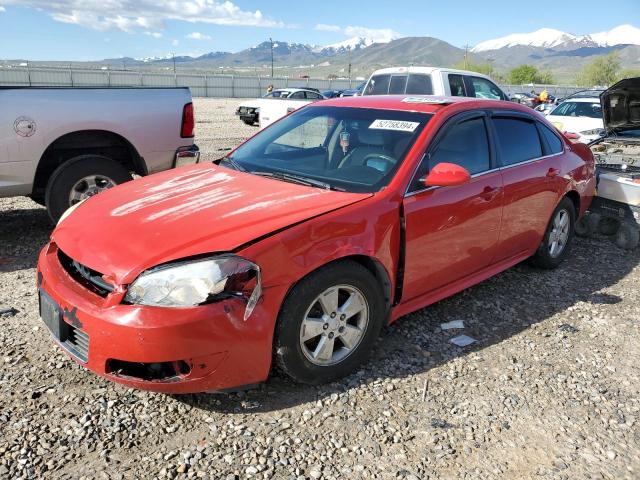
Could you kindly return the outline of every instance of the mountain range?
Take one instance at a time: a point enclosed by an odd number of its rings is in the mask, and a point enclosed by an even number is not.
[[[461,63],[466,58],[469,63],[480,64],[490,63],[496,72],[505,72],[519,64],[532,64],[542,69],[551,71],[557,81],[572,81],[579,70],[594,58],[614,50],[618,51],[623,68],[640,69],[640,29],[631,25],[621,25],[610,30],[586,35],[577,35],[549,28],[544,28],[528,33],[518,33],[481,42],[472,48],[463,49],[434,37],[418,37],[386,38],[382,41],[364,37],[355,37],[331,45],[323,46],[277,41],[273,41],[273,61],[278,74],[324,76],[331,74],[346,77],[351,66],[352,77],[367,77],[372,70],[389,66],[410,64],[448,66]],[[174,61],[184,71],[221,69],[226,72],[242,72],[251,71],[268,74],[271,62],[272,42],[266,41],[236,53],[215,51],[198,56],[171,56],[143,58],[122,58],[101,60],[100,64],[114,67],[171,69]]]

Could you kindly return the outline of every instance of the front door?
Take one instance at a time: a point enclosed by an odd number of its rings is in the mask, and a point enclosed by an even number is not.
[[[474,273],[490,265],[495,257],[501,222],[503,189],[500,171],[495,168],[495,160],[491,154],[485,115],[474,113],[454,120],[445,125],[442,132],[437,136],[433,146],[425,156],[404,201],[404,211],[406,226],[405,271],[402,301],[408,301]],[[449,187],[425,187],[422,181],[432,167],[441,162],[455,163],[466,168],[472,175],[471,181],[464,185]]]

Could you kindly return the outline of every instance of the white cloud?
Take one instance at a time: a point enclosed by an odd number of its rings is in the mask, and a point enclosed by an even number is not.
[[[158,39],[162,37],[163,36],[161,32],[153,32],[145,31],[144,34],[152,37]]]
[[[342,31],[341,27],[337,25],[322,24],[318,24],[315,26],[315,30],[321,31],[340,32]]]
[[[7,10],[2,6],[0,6],[0,12],[4,12]]]
[[[336,32],[341,33],[348,37],[354,37],[365,38],[374,43],[377,42],[385,43],[402,36],[401,34],[391,29],[385,28],[381,29],[377,29],[359,26],[351,26],[341,27],[337,25],[321,24],[317,24],[314,30],[323,31]]]
[[[173,46],[177,46],[179,45],[179,41],[177,39],[173,39],[175,40],[172,40],[171,45]]]
[[[192,32],[186,36],[187,38],[197,40],[211,40],[212,37],[208,35],[200,33],[201,32]]]
[[[265,16],[260,10],[250,11],[243,10],[230,1],[208,0],[175,0],[168,2],[152,0],[2,0],[4,5],[19,5],[34,8],[48,13],[54,20],[65,23],[76,24],[102,31],[116,29],[129,32],[138,29],[153,31],[161,30],[166,20],[177,20],[195,23],[205,23],[232,26],[285,27],[284,23]]]

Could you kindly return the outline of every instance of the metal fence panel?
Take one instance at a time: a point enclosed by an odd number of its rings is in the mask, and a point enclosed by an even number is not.
[[[194,97],[256,98],[264,95],[270,84],[275,88],[298,87],[312,87],[322,91],[331,89],[340,90],[354,88],[362,81],[343,79],[314,79],[279,77],[275,78],[245,75],[201,74],[191,73],[153,72],[72,68],[17,67],[19,68],[0,68],[0,85],[11,86],[94,86],[98,87],[121,86],[138,86],[161,87],[184,86],[190,88]],[[538,93],[545,89],[551,94],[557,97],[564,97],[583,88],[578,86],[530,85],[502,85],[503,90],[508,94],[534,91]]]

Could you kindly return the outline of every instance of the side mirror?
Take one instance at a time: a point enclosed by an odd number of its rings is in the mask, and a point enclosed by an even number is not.
[[[471,177],[467,169],[456,164],[442,162],[435,165],[425,179],[424,182],[426,186],[453,186],[462,185],[469,182]]]

